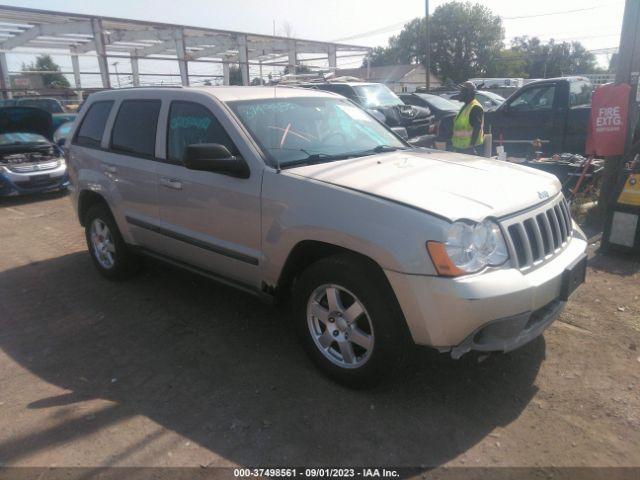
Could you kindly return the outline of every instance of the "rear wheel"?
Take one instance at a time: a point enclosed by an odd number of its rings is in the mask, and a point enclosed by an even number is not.
[[[116,223],[108,207],[103,204],[97,204],[89,208],[84,220],[86,241],[93,263],[101,274],[110,280],[120,280],[128,277],[135,271],[139,260],[130,252],[122,238]]]
[[[406,330],[404,319],[391,290],[380,271],[366,261],[347,255],[337,255],[317,261],[302,273],[295,285],[293,303],[296,328],[307,352],[319,368],[333,379],[350,387],[365,387],[375,385],[404,363],[407,351]]]

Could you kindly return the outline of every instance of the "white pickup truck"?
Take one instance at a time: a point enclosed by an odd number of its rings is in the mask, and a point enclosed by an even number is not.
[[[584,280],[586,240],[572,219],[557,178],[545,173],[488,159],[412,147],[347,98],[330,93],[298,88],[238,87],[197,88],[135,88],[96,93],[88,99],[66,146],[74,201],[95,266],[106,278],[121,279],[132,273],[139,255],[149,255],[276,301],[292,300],[292,323],[312,359],[330,376],[349,385],[369,385],[393,370],[412,343],[430,346],[457,358],[470,350],[511,351],[536,337],[557,318],[572,291]]]

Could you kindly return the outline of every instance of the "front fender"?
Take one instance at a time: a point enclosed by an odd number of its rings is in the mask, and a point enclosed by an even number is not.
[[[384,269],[403,273],[433,275],[435,271],[426,249],[426,241],[442,238],[448,223],[423,211],[360,192],[287,173],[266,170],[263,182],[262,203],[262,222],[263,280],[268,284],[276,284],[289,254],[298,243],[307,240],[317,241],[345,248],[369,257]]]

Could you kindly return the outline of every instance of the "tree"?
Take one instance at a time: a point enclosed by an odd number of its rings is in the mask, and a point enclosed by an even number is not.
[[[436,8],[431,18],[431,68],[444,80],[463,81],[473,77],[485,76],[496,66],[495,61],[503,48],[504,31],[500,17],[483,5],[452,1]],[[425,46],[426,26],[424,18],[416,18],[404,26],[400,34],[390,38],[388,47],[374,49],[371,58],[371,66],[396,64],[425,63]]]
[[[45,88],[68,88],[70,85],[66,77],[61,72],[59,65],[54,62],[51,56],[47,54],[43,54],[38,56],[35,61],[28,65],[22,64],[22,71],[47,72],[41,74],[43,84]]]
[[[302,64],[298,65],[296,65],[295,72],[297,74],[299,74],[312,73],[313,71],[309,66]],[[290,70],[288,65],[286,66],[285,66],[283,71],[283,75],[285,75],[289,74]]]
[[[500,53],[498,57],[494,58],[488,69],[488,77],[509,77],[513,78],[528,77],[524,56],[519,52],[515,51],[512,49],[503,49]]]
[[[521,55],[525,63],[526,74],[531,78],[543,78],[584,73],[594,73],[599,71],[594,54],[590,52],[579,42],[565,42],[557,43],[552,39],[544,45],[537,37],[524,37],[515,37],[512,43],[511,51]]]
[[[229,84],[232,85],[243,85],[243,83],[242,74],[239,66],[235,65],[231,65],[229,69]]]

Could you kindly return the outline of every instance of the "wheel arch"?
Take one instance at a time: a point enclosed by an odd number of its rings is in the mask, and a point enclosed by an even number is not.
[[[110,209],[109,205],[105,198],[101,195],[91,190],[84,190],[79,193],[78,199],[78,210],[77,208],[79,222],[83,226],[85,226],[85,218],[87,213],[91,207],[97,204],[103,204]]]
[[[315,240],[302,240],[296,244],[290,252],[281,271],[275,290],[275,298],[278,303],[286,302],[290,297],[296,278],[307,268],[314,263],[324,258],[340,254],[349,256],[367,268],[388,288],[396,302],[398,301],[383,269],[375,260],[366,255],[342,246]]]

